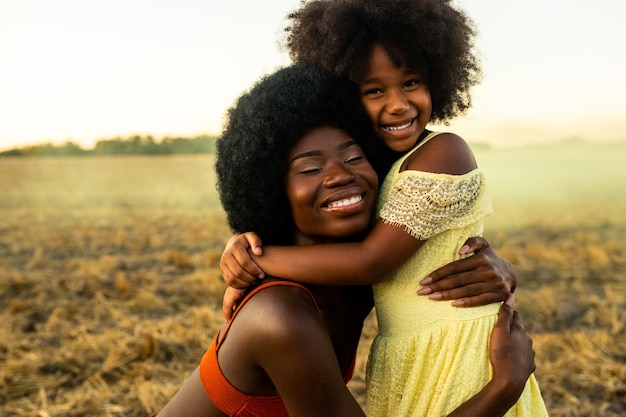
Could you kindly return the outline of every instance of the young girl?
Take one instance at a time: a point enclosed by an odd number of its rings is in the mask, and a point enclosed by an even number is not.
[[[307,3],[291,16],[293,23],[289,30],[288,46],[295,61],[314,65],[351,79],[359,85],[362,103],[382,141],[398,156],[382,185],[378,212],[379,220],[363,242],[303,247],[264,247],[262,256],[253,259],[265,273],[302,282],[330,285],[373,284],[379,332],[372,346],[367,371],[367,412],[369,416],[443,416],[477,393],[488,383],[492,372],[488,358],[489,335],[497,318],[498,304],[462,309],[423,298],[416,300],[415,293],[426,294],[431,290],[419,286],[431,283],[429,272],[459,257],[459,250],[468,237],[482,234],[482,219],[492,211],[484,176],[478,169],[469,146],[457,134],[428,132],[426,125],[431,122],[447,122],[470,107],[469,89],[480,80],[480,70],[472,49],[474,32],[469,18],[446,1],[422,0],[345,1],[319,0]],[[507,415],[540,416],[547,414],[536,380],[531,376],[519,400]],[[335,211],[358,203],[358,198],[321,206],[322,210]],[[224,275],[230,284],[236,281],[228,278],[238,267],[227,266]],[[227,255],[225,259],[242,259],[242,254]],[[248,271],[256,271],[244,261],[240,261]],[[258,242],[248,237],[254,248]]]
[[[338,80],[319,70],[300,66],[291,66],[266,77],[240,98],[229,114],[228,125],[218,143],[216,165],[220,195],[230,225],[235,231],[254,230],[268,242],[300,245],[361,239],[370,225],[377,194],[378,178],[360,147],[367,147],[367,138],[376,143],[364,113],[358,111],[358,98],[351,84]],[[175,416],[306,417],[310,416],[365,417],[344,383],[350,378],[363,321],[373,306],[370,286],[309,286],[268,278],[252,289],[238,307],[234,318],[221,329],[195,371],[166,406],[158,413],[159,417]],[[491,358],[498,373],[483,391],[456,410],[457,415],[500,416],[517,398],[534,367],[532,344],[518,317],[508,305],[502,307],[492,338]],[[339,202],[359,196],[359,202],[341,210],[320,210],[320,202]]]

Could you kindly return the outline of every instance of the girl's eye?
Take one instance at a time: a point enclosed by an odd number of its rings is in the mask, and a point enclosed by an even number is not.
[[[362,94],[365,96],[367,96],[378,95],[382,93],[382,89],[378,88],[371,88],[363,90]]]
[[[421,83],[422,82],[418,79],[413,79],[406,82],[405,81],[404,87],[406,88],[410,88],[419,86]]]

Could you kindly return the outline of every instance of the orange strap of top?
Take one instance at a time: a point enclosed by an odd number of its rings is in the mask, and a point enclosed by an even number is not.
[[[275,286],[287,286],[296,287],[302,289],[308,293],[312,300],[318,313],[321,314],[321,312],[313,294],[304,286],[302,284],[290,281],[278,280],[276,281],[271,281],[262,284],[255,288],[244,298],[235,311],[231,319],[228,323],[222,334],[218,334],[218,338],[216,348],[217,351],[223,342],[235,318],[241,309],[252,296],[267,288]]]
[[[311,297],[319,314],[319,307],[310,291],[300,284],[288,281],[270,281],[259,286],[249,293],[240,304],[221,335],[216,336],[200,362],[200,378],[206,393],[215,405],[223,412],[229,416],[244,417],[288,417],[288,414],[280,396],[276,395],[270,396],[255,396],[242,393],[227,380],[220,369],[217,357],[217,351],[227,334],[234,319],[243,305],[255,294],[264,289],[274,286],[291,286],[304,289]]]

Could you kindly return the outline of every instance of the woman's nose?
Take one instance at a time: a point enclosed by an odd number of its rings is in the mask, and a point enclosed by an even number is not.
[[[345,185],[350,183],[354,181],[355,175],[348,169],[344,165],[337,164],[331,168],[327,170],[327,175],[323,184],[327,187],[333,187]]]

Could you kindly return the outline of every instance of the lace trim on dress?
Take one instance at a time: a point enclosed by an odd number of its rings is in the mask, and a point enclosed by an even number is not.
[[[421,240],[425,240],[445,230],[463,226],[484,216],[488,213],[477,213],[473,216],[467,216],[475,205],[481,190],[482,176],[479,170],[474,170],[467,174],[458,176],[443,174],[437,174],[408,170],[400,173],[400,177],[390,193],[390,198],[380,211],[379,217],[387,224],[404,227],[411,236]]]

